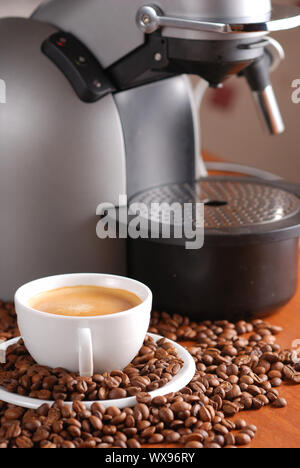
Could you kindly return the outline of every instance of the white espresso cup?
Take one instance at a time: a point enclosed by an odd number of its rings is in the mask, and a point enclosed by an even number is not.
[[[39,365],[55,368],[60,367],[85,377],[106,371],[121,370],[129,364],[138,353],[143,344],[149,326],[152,303],[152,293],[148,287],[137,281],[125,277],[103,274],[69,274],[38,279],[23,286],[16,292],[15,301],[19,329],[26,346],[30,354]],[[35,310],[29,306],[29,300],[37,294],[60,288],[83,285],[98,286],[116,289],[122,289],[135,294],[142,300],[141,304],[129,310],[109,315],[86,317],[56,315]]]

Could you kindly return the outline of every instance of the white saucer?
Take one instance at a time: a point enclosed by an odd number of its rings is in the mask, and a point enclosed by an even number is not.
[[[179,391],[190,383],[196,372],[196,368],[194,360],[190,353],[183,347],[177,343],[171,340],[166,340],[169,342],[178,350],[178,356],[183,360],[184,365],[177,375],[163,387],[148,393],[153,397],[167,395],[167,394]],[[48,401],[31,398],[12,393],[11,393],[0,387],[0,400],[10,404],[30,409],[36,409],[45,403],[51,405],[55,402],[51,401]],[[122,399],[99,401],[105,408],[112,406],[117,407],[121,409],[135,406],[137,403],[136,397],[129,397]],[[19,337],[0,344],[0,356],[10,346],[18,342],[20,339]],[[89,409],[94,402],[95,401],[83,401],[82,403]],[[148,335],[152,337],[156,341],[162,338],[161,336],[149,333]],[[73,402],[66,402],[67,405],[71,406]]]

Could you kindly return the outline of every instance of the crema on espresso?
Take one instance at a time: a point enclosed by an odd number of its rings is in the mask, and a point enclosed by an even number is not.
[[[125,290],[109,288],[97,286],[84,286],[63,287],[63,288],[47,291],[36,295],[30,299],[28,303],[30,307],[39,311],[56,315],[84,317],[109,315],[126,311],[142,303],[140,298],[133,293]]]

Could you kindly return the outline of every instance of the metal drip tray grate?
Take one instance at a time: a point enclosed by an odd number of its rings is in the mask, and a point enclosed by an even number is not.
[[[205,204],[205,217],[204,221],[206,229],[244,228],[259,225],[283,221],[299,213],[300,207],[300,200],[294,194],[266,183],[239,179],[237,180],[223,178],[219,179],[212,178],[200,180],[194,183],[178,184],[167,185],[154,188],[141,193],[131,199],[130,203],[143,203],[151,215],[151,219],[157,222],[161,221],[161,212],[149,208],[154,203],[180,203],[180,204],[201,202]]]

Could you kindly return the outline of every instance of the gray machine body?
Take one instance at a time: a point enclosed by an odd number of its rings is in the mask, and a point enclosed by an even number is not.
[[[144,0],[50,0],[40,6],[33,16],[36,19],[53,24],[62,29],[77,35],[93,52],[104,68],[108,67],[144,43],[144,35],[136,26],[136,14],[139,8],[148,3]],[[228,18],[247,18],[249,22],[254,17],[261,20],[271,11],[271,0],[158,0],[149,4],[154,3],[163,10],[166,15],[179,16],[186,18],[194,18],[222,20]],[[170,28],[164,28],[163,35],[180,38],[224,40],[217,34]],[[234,37],[228,35],[228,39],[237,39],[240,35],[235,33]]]
[[[48,24],[30,19],[2,19],[0,23],[0,50],[1,64],[0,79],[6,82],[6,104],[0,104],[0,260],[0,298],[11,300],[17,287],[30,280],[48,275],[72,272],[107,272],[126,275],[126,240],[99,240],[96,234],[97,218],[96,211],[99,204],[106,202],[118,205],[119,195],[130,194],[136,189],[128,187],[128,167],[138,167],[140,189],[145,189],[159,182],[164,183],[194,179],[195,174],[196,136],[197,123],[189,82],[183,75],[143,87],[108,96],[94,103],[85,103],[80,100],[63,74],[41,51],[42,42],[58,29]],[[182,134],[186,130],[187,138],[172,142],[172,133]],[[136,131],[133,140],[128,133],[133,127]],[[151,175],[148,168],[152,154]],[[179,99],[171,101],[175,92]],[[132,109],[126,114],[126,105]],[[139,93],[139,99],[135,99],[135,93]]]

